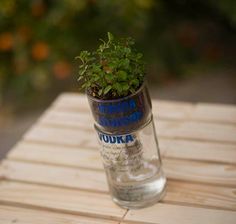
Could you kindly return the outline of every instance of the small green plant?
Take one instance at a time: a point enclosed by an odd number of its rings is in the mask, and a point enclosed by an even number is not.
[[[86,89],[89,94],[97,98],[104,99],[114,99],[126,96],[135,92],[142,84],[144,80],[145,70],[143,59],[143,55],[137,51],[134,47],[134,40],[130,38],[118,39],[114,38],[112,34],[108,32],[108,41],[101,40],[102,43],[95,52],[82,51],[77,58],[81,60],[82,63],[79,67],[79,76],[78,81],[82,82],[82,89]]]

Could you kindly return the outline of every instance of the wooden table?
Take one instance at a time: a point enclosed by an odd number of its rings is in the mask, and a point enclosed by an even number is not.
[[[161,152],[163,158],[164,170],[168,178],[167,194],[162,202],[151,207],[139,210],[128,210],[120,208],[111,201],[108,190],[93,126],[93,120],[89,111],[86,96],[72,93],[61,94],[57,99],[32,128],[25,134],[23,138],[10,152],[0,166],[0,224],[7,224],[85,224],[126,224],[131,223],[186,224],[194,223],[205,224],[236,224],[236,106],[205,104],[192,104],[179,102],[153,101],[153,109]]]

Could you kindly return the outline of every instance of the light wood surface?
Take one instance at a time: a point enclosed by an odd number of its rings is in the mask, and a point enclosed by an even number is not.
[[[117,224],[117,221],[113,221],[105,219],[93,218],[87,216],[75,215],[63,213],[55,212],[51,212],[44,209],[44,210],[30,208],[26,208],[11,206],[1,205],[0,208],[0,224],[15,224],[13,223],[22,224]]]
[[[23,224],[44,224],[51,223],[60,224],[73,223],[98,224],[102,223],[107,224],[131,224],[135,223],[144,224],[191,224],[236,224],[236,107],[232,105],[208,104],[201,103],[193,104],[183,102],[153,101],[153,111],[163,163],[164,170],[168,179],[167,192],[162,202],[148,208],[137,210],[129,210],[118,207],[111,201],[105,175],[99,153],[99,148],[93,126],[93,120],[89,110],[86,96],[73,93],[66,93],[59,96],[10,152],[0,165],[0,224],[18,223]]]
[[[181,206],[176,205],[164,204],[160,203],[154,206],[137,211],[133,210],[128,212],[125,218],[130,221],[140,221],[152,223],[157,223],[174,224],[178,223],[185,224],[207,224],[211,223],[218,224],[231,223],[235,223],[236,216],[235,212],[221,210],[217,210],[211,209]]]

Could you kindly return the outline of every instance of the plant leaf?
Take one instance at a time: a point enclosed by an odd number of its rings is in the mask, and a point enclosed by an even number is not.
[[[120,83],[118,82],[114,84],[113,87],[117,92],[119,95],[122,93],[122,87]]]
[[[76,80],[79,81],[85,77],[81,76]]]
[[[109,84],[104,90],[104,95],[108,93],[112,88],[111,84],[110,86]]]
[[[98,81],[100,78],[100,76],[96,74],[93,74],[94,80],[94,81]]]
[[[115,78],[113,74],[111,73],[109,73],[105,75],[105,77],[108,82],[112,82],[114,79]]]
[[[103,89],[101,89],[98,91],[98,95],[101,96],[103,91]]]
[[[109,42],[111,42],[114,38],[114,36],[109,32],[107,33]]]
[[[120,81],[126,81],[127,79],[127,73],[124,71],[122,70],[117,72],[117,76]]]
[[[123,83],[122,85],[122,89],[123,91],[127,91],[129,89],[129,85],[127,83]]]
[[[136,86],[134,87],[139,86],[139,80],[135,78],[136,79],[132,79],[130,83],[130,84]]]
[[[126,59],[122,59],[120,62],[119,66],[123,69],[128,69],[129,67],[129,63],[130,63],[129,59],[125,58]]]

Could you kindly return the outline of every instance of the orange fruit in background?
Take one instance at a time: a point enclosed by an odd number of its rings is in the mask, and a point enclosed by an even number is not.
[[[32,31],[31,28],[25,25],[22,26],[21,26],[17,29],[17,33],[20,38],[21,41],[26,42],[30,40],[32,35]]]
[[[47,43],[43,42],[38,42],[33,45],[31,53],[33,58],[36,60],[39,60],[37,61],[43,60],[47,58],[49,54],[49,48]]]
[[[8,51],[12,49],[13,47],[13,37],[11,33],[9,32],[3,32],[5,33],[1,33],[0,36],[0,51]]]
[[[33,16],[38,17],[42,16],[45,12],[46,10],[46,5],[42,2],[44,1],[38,0],[36,1],[34,1],[31,6],[31,11]]]
[[[62,79],[60,80],[65,79],[71,75],[72,68],[71,67],[70,63],[69,63],[66,61],[59,61],[57,62],[53,65],[53,72],[56,78],[60,79]]]

